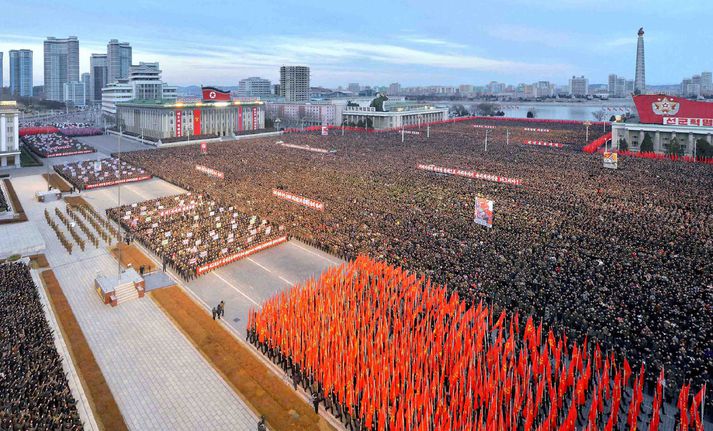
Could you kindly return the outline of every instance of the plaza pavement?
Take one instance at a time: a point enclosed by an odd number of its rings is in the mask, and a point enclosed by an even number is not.
[[[44,180],[38,175],[26,176],[14,176],[12,182],[28,217],[42,236],[47,246],[45,254],[56,275],[103,373],[129,428],[137,430],[192,430],[221,429],[252,430],[256,428],[257,419],[255,415],[151,299],[145,298],[125,303],[115,308],[104,305],[94,290],[94,279],[97,274],[114,274],[117,270],[116,260],[110,255],[104,242],[97,248],[90,246],[83,252],[77,247],[71,255],[66,252],[52,230],[44,220],[44,208],[53,213],[56,206],[64,207],[64,202],[38,203],[33,198],[34,192],[44,187]]]
[[[282,290],[294,284],[303,282],[313,277],[317,277],[327,268],[342,264],[342,260],[295,240],[285,243],[213,271],[187,283],[179,280],[180,284],[187,288],[211,309],[222,300],[226,303],[225,321],[240,334],[245,334],[247,316],[250,308],[258,308],[262,302]],[[137,203],[146,200],[185,192],[186,191],[157,177],[149,181],[121,185],[121,204]],[[103,215],[106,209],[117,206],[118,198],[118,187],[108,187],[81,193],[81,196]],[[157,256],[151,255],[158,264]]]

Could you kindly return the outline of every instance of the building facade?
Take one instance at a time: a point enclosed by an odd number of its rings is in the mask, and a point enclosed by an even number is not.
[[[651,139],[653,146],[650,150],[656,153],[665,154],[673,151],[672,143],[677,142],[681,154],[690,156],[697,155],[697,141],[701,139],[713,144],[713,103],[693,101],[681,98],[660,94],[635,96],[634,100],[639,118],[639,122],[618,122],[612,123],[612,145],[620,148],[625,140],[629,150],[636,152],[646,151],[641,147],[647,134]]]
[[[346,107],[342,114],[342,124],[349,126],[357,126],[366,124],[370,124],[375,130],[398,128],[448,120],[448,108],[438,108],[431,106],[414,106],[410,107],[398,108],[392,111],[377,111],[372,107]]]
[[[583,76],[578,77],[574,76],[569,80],[569,94],[572,96],[578,96],[580,97],[589,95],[589,86],[588,79]]]
[[[238,96],[251,98],[270,98],[272,95],[272,85],[270,80],[257,77],[248,77],[250,78],[243,79],[239,81],[239,85]]]
[[[101,103],[102,99],[102,90],[108,83],[108,71],[107,54],[92,54],[90,58],[90,83],[89,98],[92,103]]]
[[[81,82],[82,82],[84,86],[84,90],[85,104],[86,105],[90,104],[89,95],[90,97],[90,73],[82,73],[81,78]]]
[[[13,50],[9,51],[9,57],[10,93],[11,97],[33,97],[33,52],[28,49],[22,49],[20,50]]]
[[[79,43],[77,37],[71,36],[64,39],[49,37],[44,41],[44,96],[46,100],[64,101],[64,84],[70,82],[78,82],[80,78],[79,69]]]
[[[638,32],[637,50],[635,71],[634,90],[635,94],[646,94],[645,69],[645,63],[644,40],[644,31],[641,27]]]
[[[132,49],[129,43],[121,42],[115,39],[111,39],[107,45],[107,83],[111,83],[128,77],[130,68],[132,64]]]
[[[294,128],[323,125],[332,125],[339,124],[341,111],[336,104],[328,102],[294,103],[284,102],[267,102],[265,106],[266,117],[274,122],[279,121],[280,128]]]
[[[73,82],[69,82],[64,84],[63,95],[64,93],[64,98],[63,102],[71,105],[77,107],[82,107],[86,105],[85,84],[80,81],[75,81]]]
[[[4,85],[3,64],[3,52],[0,51],[0,98],[2,98],[2,93]]]
[[[146,63],[142,62],[137,65],[131,66],[128,79],[123,79],[110,83],[102,89],[102,113],[114,119],[116,114],[116,104],[133,100],[152,101],[156,102],[165,101],[175,101],[177,97],[177,91],[176,87],[169,86],[161,81],[161,71],[158,63]]]
[[[156,140],[185,137],[188,141],[191,136],[204,135],[231,136],[236,133],[255,130],[264,129],[265,121],[265,112],[263,102],[243,102],[237,101],[182,103],[173,101],[155,102],[140,102],[136,101],[117,104],[117,118],[122,130],[131,133]]]
[[[15,101],[0,101],[0,168],[14,167],[19,168],[21,163],[19,144],[19,113]]]
[[[280,69],[280,96],[284,98],[286,102],[304,102],[309,101],[310,89],[310,68],[305,66],[282,66]]]

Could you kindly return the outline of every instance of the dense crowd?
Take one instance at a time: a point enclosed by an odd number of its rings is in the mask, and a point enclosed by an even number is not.
[[[76,140],[70,137],[55,133],[51,134],[44,134],[26,135],[21,138],[26,145],[34,152],[44,158],[89,153],[95,152],[95,149]]]
[[[329,270],[318,278],[269,299],[249,315],[247,338],[292,377],[295,387],[298,383],[311,392],[316,412],[322,403],[351,430],[545,430],[646,429],[658,431],[661,423],[667,431],[675,419],[673,409],[662,409],[664,401],[663,380],[656,383],[652,401],[644,398],[645,375],[662,376],[665,371],[641,367],[633,370],[628,361],[602,351],[598,343],[568,344],[565,334],[558,337],[528,316],[496,314],[482,303],[467,309],[457,295],[407,271],[361,256],[349,264]],[[680,430],[690,427],[702,431],[701,404],[705,395],[705,388],[668,387],[667,394],[679,389]]]
[[[54,166],[55,171],[70,182],[73,186],[81,190],[111,185],[119,183],[134,182],[150,179],[151,177],[144,169],[133,166],[125,161],[112,157],[96,160],[90,160],[63,164]]]
[[[373,134],[345,133],[284,135],[285,143],[335,149],[336,153],[324,155],[276,145],[274,139],[262,138],[241,146],[233,143],[211,144],[207,155],[201,156],[198,146],[127,153],[126,160],[189,190],[205,192],[247,214],[261,214],[275,224],[284,225],[291,235],[348,259],[363,253],[425,275],[458,291],[467,302],[485,301],[495,307],[530,314],[574,340],[589,339],[628,356],[635,365],[645,361],[650,368],[663,368],[677,385],[691,378],[695,385],[712,381],[713,340],[713,198],[713,172],[709,166],[627,158],[615,172],[602,167],[601,155],[589,155],[579,151],[585,144],[585,126],[547,124],[546,140],[568,144],[561,149],[519,145],[523,140],[543,140],[543,135],[511,124],[491,130],[477,129],[468,122],[431,127],[429,139],[425,134],[406,136],[403,144],[399,133]],[[465,169],[524,180],[521,187],[416,170],[418,163]],[[488,229],[473,224],[474,198],[479,195],[494,200],[494,228]],[[316,211],[273,197],[274,187],[324,203],[324,211]],[[194,164],[199,156],[203,165],[225,172],[223,183],[194,173]],[[597,136],[590,127],[590,141]]]
[[[1,186],[0,189],[0,213],[8,211],[10,207],[8,203],[3,190]]]
[[[76,403],[71,393],[62,366],[61,359],[55,347],[52,332],[46,320],[39,297],[27,266],[20,263],[8,263],[0,265],[0,336],[0,430],[79,430],[83,429],[76,407]]]
[[[111,219],[120,220],[123,227],[129,231],[131,236],[162,258],[164,263],[174,269],[185,279],[191,279],[203,272],[200,268],[211,263],[231,256],[279,237],[283,228],[275,228],[265,220],[255,216],[248,216],[235,210],[233,206],[224,205],[205,194],[194,194],[190,193],[151,200],[107,210],[107,214]]]

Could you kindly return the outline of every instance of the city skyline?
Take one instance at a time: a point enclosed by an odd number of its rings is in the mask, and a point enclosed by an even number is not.
[[[694,46],[685,33],[677,32],[693,9],[702,20],[713,13],[696,0],[672,10],[662,2],[633,1],[626,4],[604,6],[589,0],[561,0],[538,6],[519,0],[507,0],[497,5],[476,5],[452,1],[435,10],[427,4],[382,4],[346,11],[341,7],[315,2],[296,3],[283,1],[263,7],[260,14],[246,14],[232,5],[185,9],[181,0],[170,11],[153,2],[127,2],[122,10],[108,11],[92,8],[89,2],[71,0],[50,17],[35,0],[12,5],[12,13],[0,16],[0,50],[30,49],[39,54],[46,36],[80,38],[80,73],[88,72],[90,53],[105,52],[107,41],[115,38],[132,44],[134,61],[157,61],[162,64],[166,81],[176,85],[237,85],[240,79],[258,75],[278,83],[280,65],[305,65],[311,68],[313,85],[334,87],[356,81],[366,84],[400,82],[402,86],[482,84],[495,80],[516,84],[547,80],[563,85],[574,75],[584,75],[593,83],[606,83],[611,72],[630,79],[634,77],[637,29],[643,26],[647,32],[647,80],[650,85],[673,84],[702,70],[712,69],[703,56],[694,55],[693,48],[713,41],[713,32],[702,30]],[[34,62],[34,82],[43,82],[41,65]],[[517,7],[521,14],[506,16],[507,6]],[[592,24],[589,31],[579,22],[584,15]],[[159,11],[164,19],[158,23],[152,19]],[[32,32],[22,23],[33,20]]]

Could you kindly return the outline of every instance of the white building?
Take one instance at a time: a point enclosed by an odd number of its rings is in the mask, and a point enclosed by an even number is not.
[[[342,116],[342,124],[349,126],[359,126],[367,124],[377,130],[384,129],[400,128],[406,126],[411,126],[440,121],[444,121],[448,119],[448,109],[425,105],[419,106],[405,106],[397,108],[395,107],[388,111],[377,111],[372,107],[345,107]]]
[[[169,138],[189,141],[197,135],[232,136],[241,132],[265,129],[265,114],[263,101],[246,102],[238,101],[201,102],[187,103],[172,101],[135,101],[117,104],[117,117],[123,131],[152,140],[164,140]]]
[[[166,101],[172,101],[177,99],[177,91],[176,87],[166,85],[161,79],[161,71],[158,63],[146,63],[142,62],[138,65],[132,65],[129,72],[129,78],[110,83],[102,89],[102,113],[108,116],[114,117],[116,113],[116,104],[133,100]]]
[[[282,66],[280,69],[280,96],[284,98],[286,102],[305,102],[310,100],[310,68],[305,66]]]
[[[272,96],[272,85],[270,80],[257,77],[248,77],[250,78],[243,79],[239,81],[238,97],[257,98],[268,98]]]
[[[0,101],[0,168],[5,168],[9,166],[19,168],[20,164],[19,133],[19,113],[15,101]]]
[[[72,81],[64,84],[63,89],[64,99],[63,101],[74,106],[79,107],[85,106],[86,102],[85,93],[85,84],[80,81]]]
[[[583,76],[579,77],[573,76],[569,81],[569,94],[572,96],[587,96],[589,93],[589,88],[588,79]]]

